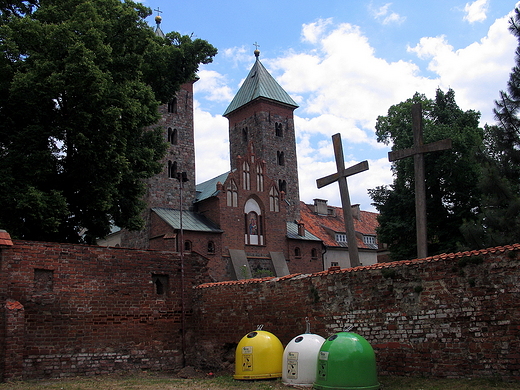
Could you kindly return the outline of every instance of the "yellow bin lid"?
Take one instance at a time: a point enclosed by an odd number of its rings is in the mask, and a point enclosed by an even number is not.
[[[277,378],[282,376],[283,345],[277,337],[269,332],[260,329],[249,333],[241,339],[236,349],[235,356],[235,372],[234,379],[241,380],[251,380]]]

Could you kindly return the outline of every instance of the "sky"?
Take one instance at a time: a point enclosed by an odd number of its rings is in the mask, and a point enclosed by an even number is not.
[[[240,0],[205,1],[201,0],[144,0],[144,4],[154,10],[159,9],[162,20],[161,29],[166,33],[172,31],[206,40],[219,50],[213,62],[200,67],[194,89],[194,118],[196,161],[196,182],[200,183],[226,172],[230,169],[227,119],[222,116],[254,63],[255,43],[259,45],[261,63],[299,105],[294,113],[299,173],[300,199],[311,204],[315,198],[328,200],[329,205],[341,206],[338,184],[332,184],[317,190],[316,179],[336,172],[331,135],[341,133],[346,167],[368,160],[369,170],[347,178],[352,204],[360,204],[361,210],[376,211],[366,190],[393,183],[388,154],[391,146],[377,142],[375,132],[377,117],[387,115],[389,108],[413,96],[416,91],[434,99],[437,88],[454,90],[457,103],[462,110],[475,110],[481,112],[481,125],[494,123],[493,108],[501,90],[506,90],[518,42],[508,30],[508,21],[518,3],[505,0],[478,0],[474,1],[442,0],[419,1],[411,0],[378,1],[352,0],[264,0],[260,1]],[[155,11],[147,20],[155,28],[155,17],[159,12]]]

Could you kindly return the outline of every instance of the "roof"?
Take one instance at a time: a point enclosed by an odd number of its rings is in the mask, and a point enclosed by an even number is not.
[[[214,233],[220,233],[223,231],[220,229],[208,219],[197,213],[190,211],[182,210],[182,230]],[[151,209],[154,212],[169,225],[175,229],[180,229],[180,210],[156,207]]]
[[[288,94],[276,81],[269,73],[260,61],[257,55],[256,61],[245,80],[223,115],[225,116],[252,101],[259,98],[264,98],[285,104],[297,108],[298,106]]]
[[[206,199],[216,195],[218,192],[216,188],[217,183],[219,182],[223,184],[227,179],[227,178],[230,173],[229,171],[221,175],[196,185],[196,196],[195,203]]]
[[[10,235],[7,231],[4,230],[0,230],[0,246],[12,246],[13,244]]]
[[[287,237],[291,239],[307,240],[312,241],[322,241],[322,240],[311,233],[307,230],[305,230],[305,235],[301,237],[298,233],[298,225],[297,223],[288,221],[287,224]]]
[[[341,207],[327,206],[327,208],[332,210],[332,215],[321,215],[314,212],[314,205],[306,204],[301,201],[300,210],[301,223],[302,221],[305,227],[311,233],[322,240],[325,245],[331,247],[345,247],[343,243],[338,243],[330,232],[339,233],[346,233],[343,215],[343,210]],[[364,211],[360,211],[359,219],[354,218],[354,227],[357,234],[376,236],[376,229],[378,226],[377,218],[378,214],[373,212]],[[377,245],[371,244],[365,244],[362,239],[357,237],[358,248],[371,249],[377,249]]]

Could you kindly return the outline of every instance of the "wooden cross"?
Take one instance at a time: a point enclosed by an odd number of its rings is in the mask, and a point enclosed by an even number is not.
[[[427,144],[423,144],[422,114],[422,107],[421,103],[417,103],[412,106],[412,122],[414,142],[414,147],[390,152],[389,151],[388,156],[390,162],[402,159],[413,155],[414,159],[415,195],[416,221],[417,243],[417,254],[418,258],[424,258],[428,256],[427,252],[427,228],[426,205],[425,175],[424,170],[424,153],[444,150],[452,148],[452,143],[451,139],[445,139]]]
[[[337,168],[337,172],[328,176],[317,180],[317,187],[321,188],[336,181],[338,181],[344,218],[345,227],[347,235],[347,241],[351,267],[356,267],[360,265],[357,243],[349,194],[347,182],[347,177],[364,171],[369,169],[367,160],[346,169],[344,165],[344,158],[341,137],[339,133],[332,136],[336,163]]]

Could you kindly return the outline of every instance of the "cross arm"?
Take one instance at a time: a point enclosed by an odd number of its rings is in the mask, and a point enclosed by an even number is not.
[[[322,178],[316,180],[318,189],[323,187],[336,181],[342,177],[346,177],[365,171],[369,169],[368,161],[365,160],[355,165],[345,169],[343,171],[332,174]]]
[[[402,159],[417,154],[421,154],[431,152],[444,150],[452,148],[452,139],[445,139],[420,146],[419,147],[415,147],[388,152],[388,158],[390,162]]]

